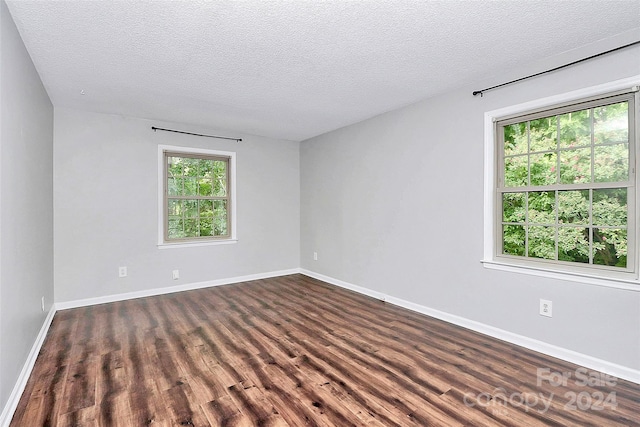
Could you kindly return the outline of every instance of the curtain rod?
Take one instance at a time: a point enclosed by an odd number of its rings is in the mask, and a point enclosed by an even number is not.
[[[635,45],[640,44],[640,41],[636,41],[631,43],[603,52],[566,64],[544,71],[497,85],[480,90],[475,91],[471,94],[474,96],[480,95],[482,97],[484,92],[508,85],[538,76],[544,74],[559,70],[582,62],[602,56],[616,51],[630,47]]]
[[[203,134],[187,132],[184,131],[168,129],[164,128],[160,128],[152,126],[151,128],[154,132],[159,130],[162,131],[177,133],[190,135],[221,139],[237,141],[237,142],[241,142],[243,140],[240,138],[235,138],[220,136]]]

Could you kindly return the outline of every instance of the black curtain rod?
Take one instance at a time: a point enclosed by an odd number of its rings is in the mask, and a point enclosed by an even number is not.
[[[163,128],[153,127],[152,125],[151,129],[154,131],[158,131],[157,130],[176,133],[198,136],[214,138],[220,139],[231,140],[239,142],[243,141],[242,140],[241,138],[235,138],[219,136],[203,134],[194,133],[177,130],[175,130]]]
[[[640,44],[640,41],[636,41],[604,52],[603,52],[566,64],[544,71],[527,76],[494,86],[473,92],[473,96],[481,95],[481,98],[484,92],[525,80],[558,70],[592,59],[626,48],[639,44]]]

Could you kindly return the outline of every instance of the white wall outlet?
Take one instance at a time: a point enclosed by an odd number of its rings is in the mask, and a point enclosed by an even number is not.
[[[539,314],[543,316],[550,317],[552,317],[552,301],[540,299],[540,303]]]
[[[119,277],[122,278],[127,276],[127,268],[126,266],[122,266],[120,267],[119,268]]]
[[[45,310],[45,298],[46,297],[42,296],[41,301],[41,308],[44,313]]]
[[[318,256],[317,252],[313,252],[313,258],[316,262],[318,260]]]
[[[178,280],[180,278],[179,271],[179,269],[178,271],[177,269],[172,271],[172,276],[173,280]]]

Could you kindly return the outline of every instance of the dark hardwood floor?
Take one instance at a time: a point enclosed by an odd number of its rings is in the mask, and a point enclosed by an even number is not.
[[[640,385],[616,379],[434,319],[300,275],[296,275],[62,311],[57,313],[10,426],[302,426],[306,425],[333,426],[365,425],[378,426],[535,426],[640,425]]]

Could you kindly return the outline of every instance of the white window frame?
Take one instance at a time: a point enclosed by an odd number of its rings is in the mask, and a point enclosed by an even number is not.
[[[640,74],[632,77],[549,97],[485,112],[484,119],[484,243],[482,264],[487,268],[579,282],[587,284],[632,290],[640,292],[640,281],[638,276],[639,256],[640,251],[637,247],[640,225],[636,224],[634,232],[636,247],[634,259],[635,272],[618,272],[605,270],[572,268],[539,262],[530,259],[518,260],[500,256],[496,253],[497,233],[497,203],[496,199],[497,167],[496,121],[503,118],[570,103],[619,91],[637,89],[640,84]],[[635,145],[636,152],[640,153],[638,146],[640,127],[637,111],[640,107],[636,104],[635,125],[636,131],[635,140],[629,143]],[[638,178],[636,178],[635,211],[639,213],[639,200]],[[630,165],[636,169],[640,155],[637,155],[635,165]]]
[[[237,225],[236,216],[237,210],[236,197],[237,193],[236,188],[236,153],[234,152],[166,145],[158,145],[158,227],[157,244],[160,249],[232,244],[237,242]],[[165,229],[164,224],[167,213],[167,209],[165,195],[165,174],[164,170],[165,152],[169,152],[179,154],[191,154],[211,156],[225,157],[229,158],[229,180],[230,206],[228,214],[230,219],[231,227],[229,238],[199,239],[191,241],[179,241],[175,242],[165,241]]]

